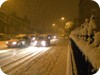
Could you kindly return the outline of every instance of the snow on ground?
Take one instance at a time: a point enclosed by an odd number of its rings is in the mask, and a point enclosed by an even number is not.
[[[25,66],[23,66],[19,69],[21,70],[16,71],[13,75],[66,75],[66,62],[67,58],[66,60],[67,56],[67,46],[63,46],[63,49],[60,45],[60,48],[59,45],[55,47],[51,47],[53,48],[49,50],[44,54],[30,63],[30,66],[29,64]]]
[[[4,53],[9,51],[11,50],[0,50],[0,53]]]

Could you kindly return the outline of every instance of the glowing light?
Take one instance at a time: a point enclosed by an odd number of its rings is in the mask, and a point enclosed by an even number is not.
[[[0,75],[8,75],[4,73],[3,73],[0,67]]]
[[[44,46],[46,46],[46,41],[42,41],[41,44]]]
[[[18,43],[16,42],[11,43],[14,45],[15,45]]]
[[[56,36],[52,37],[55,39],[56,39]]]
[[[61,20],[64,20],[66,18],[62,17]]]
[[[7,40],[6,44],[10,43],[8,42]]]
[[[33,40],[37,39],[35,38],[35,37],[31,39]]]
[[[98,2],[99,8],[100,6],[100,0],[92,0],[95,1],[97,4]]]
[[[36,46],[38,42],[39,41],[34,41],[33,46]]]
[[[8,0],[0,0],[0,8],[2,4],[6,1]]]
[[[55,26],[54,22],[52,25],[53,26]]]

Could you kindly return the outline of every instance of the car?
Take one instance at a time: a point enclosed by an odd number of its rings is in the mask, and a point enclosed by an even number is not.
[[[34,42],[32,42],[33,47],[34,46],[41,47],[46,47],[50,46],[50,38],[49,40],[47,36],[38,36],[37,40],[36,38]]]
[[[48,39],[56,39],[58,37],[55,35],[50,34],[46,36],[48,36]]]
[[[19,35],[21,36],[16,36],[7,41],[6,44],[8,47],[25,47],[29,46],[31,42],[30,38],[26,35]]]
[[[29,35],[29,36],[31,40],[31,42],[34,42],[35,40],[38,36],[37,34],[33,34]]]

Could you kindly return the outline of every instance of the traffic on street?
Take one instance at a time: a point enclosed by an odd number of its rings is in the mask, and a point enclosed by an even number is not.
[[[14,45],[14,46],[9,47],[6,43],[8,42],[5,42],[6,47],[2,48],[0,51],[0,64],[2,71],[9,75],[20,75],[24,74],[25,75],[29,75],[33,74],[34,75],[38,75],[42,74],[45,75],[50,74],[55,75],[55,74],[59,75],[64,74],[64,75],[66,74],[67,62],[67,56],[68,52],[67,48],[68,44],[68,38],[60,37],[58,37],[50,39],[48,38],[50,42],[50,45],[46,46],[45,44],[46,44],[45,40],[41,41],[39,40],[40,43],[39,46],[35,46],[31,44],[29,46],[25,47],[21,47],[17,46],[15,48],[15,42]],[[61,72],[61,68],[63,69]],[[42,44],[43,42],[43,45],[40,45]],[[13,42],[11,42],[12,43],[13,45]],[[61,64],[63,65],[58,65]],[[55,72],[58,71],[60,72]],[[43,34],[42,36],[44,36]],[[34,41],[35,43],[35,40]],[[33,41],[32,42],[33,44]]]
[[[100,1],[98,0],[0,0],[0,75],[91,75],[98,74],[100,69],[100,5]]]

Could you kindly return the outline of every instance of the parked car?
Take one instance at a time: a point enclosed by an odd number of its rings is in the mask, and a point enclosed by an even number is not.
[[[25,47],[29,46],[31,42],[30,38],[26,35],[19,35],[21,36],[16,36],[7,41],[6,44],[8,47]]]
[[[34,46],[41,47],[45,47],[50,46],[50,38],[49,40],[47,36],[38,36],[38,38],[36,38],[34,42],[32,42],[33,47]]]

